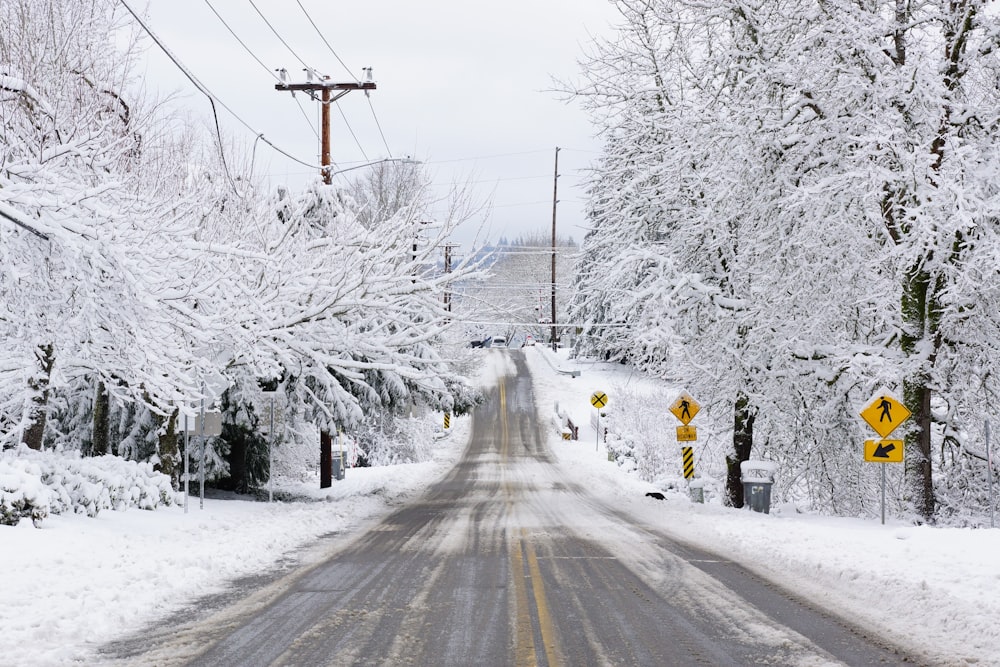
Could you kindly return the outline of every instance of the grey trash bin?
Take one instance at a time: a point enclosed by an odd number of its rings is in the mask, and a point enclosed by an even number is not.
[[[771,498],[771,490],[773,485],[777,464],[770,461],[759,461],[752,460],[741,462],[741,478],[744,494],[744,506],[755,512],[769,513]]]

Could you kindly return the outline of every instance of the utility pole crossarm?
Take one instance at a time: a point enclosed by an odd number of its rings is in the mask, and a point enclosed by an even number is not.
[[[356,82],[340,83],[324,81],[317,82],[295,83],[279,83],[275,84],[275,89],[279,91],[303,91],[307,92],[339,90],[344,92],[342,94],[355,90],[374,90],[378,87],[375,82]]]
[[[352,91],[363,90],[368,96],[368,91],[375,90],[377,86],[371,78],[371,68],[364,68],[367,76],[366,81],[346,82],[333,82],[324,76],[320,81],[308,81],[304,83],[288,83],[287,78],[287,71],[283,69],[279,70],[281,80],[275,86],[275,90],[289,92],[307,92],[315,99],[314,92],[320,91],[321,113],[321,174],[324,183],[328,185],[332,183],[330,143],[330,105],[341,97]],[[331,95],[331,91],[341,91],[335,95]],[[310,77],[315,73],[310,70]]]

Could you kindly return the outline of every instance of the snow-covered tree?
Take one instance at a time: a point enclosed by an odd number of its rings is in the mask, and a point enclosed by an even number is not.
[[[5,439],[20,438],[36,449],[42,442],[49,391],[86,376],[98,381],[119,401],[143,401],[163,411],[179,401],[188,383],[183,370],[191,365],[185,335],[196,330],[172,306],[178,271],[176,247],[190,234],[190,219],[180,213],[190,203],[178,195],[179,177],[156,180],[167,166],[160,151],[173,148],[173,138],[162,134],[153,109],[136,93],[129,65],[136,53],[133,41],[120,49],[115,39],[127,35],[117,3],[106,1],[83,4],[59,0],[13,1],[0,5],[0,20],[6,26],[0,39],[0,109],[3,155],[0,165],[0,209],[4,252],[0,289],[8,314],[0,324],[9,343],[0,377],[6,399],[3,407]]]
[[[735,466],[753,447],[793,465],[792,476],[812,493],[850,479],[857,466],[844,451],[865,436],[856,423],[855,410],[880,384],[900,388],[916,417],[907,436],[907,473],[913,508],[926,519],[935,513],[931,440],[945,428],[944,446],[960,443],[971,415],[987,410],[993,395],[994,318],[971,315],[993,310],[992,272],[982,258],[995,252],[996,23],[977,2],[779,2],[758,4],[618,1],[624,21],[618,38],[599,46],[588,62],[588,85],[579,92],[605,130],[607,148],[592,189],[592,231],[585,240],[576,311],[592,323],[592,349],[628,356],[642,366],[685,383],[734,411],[734,453],[729,463],[731,501],[741,502]],[[612,334],[611,324],[630,324],[627,336]],[[948,423],[934,425],[933,407]]]

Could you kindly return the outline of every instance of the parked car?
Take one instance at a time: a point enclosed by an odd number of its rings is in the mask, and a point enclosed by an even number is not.
[[[490,341],[489,347],[507,347],[506,339],[501,336],[493,336]]]
[[[531,334],[527,334],[524,341],[524,346],[534,346],[535,344],[535,340]]]

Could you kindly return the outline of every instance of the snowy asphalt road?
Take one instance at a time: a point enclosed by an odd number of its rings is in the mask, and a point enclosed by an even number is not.
[[[422,497],[346,544],[326,561],[285,577],[201,622],[162,635],[146,653],[128,658],[128,664],[253,665],[764,665],[901,664],[905,657],[870,642],[841,621],[795,599],[729,561],[672,541],[663,533],[588,495],[587,489],[568,481],[564,470],[549,455],[521,351],[491,351],[487,354],[510,354],[518,372],[502,378],[488,400],[476,410],[470,446],[452,472]]]

